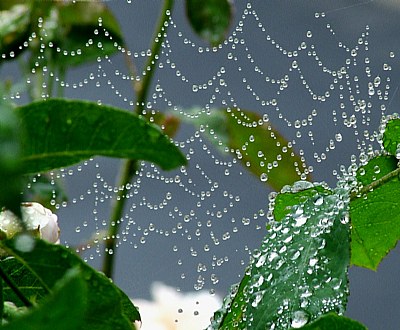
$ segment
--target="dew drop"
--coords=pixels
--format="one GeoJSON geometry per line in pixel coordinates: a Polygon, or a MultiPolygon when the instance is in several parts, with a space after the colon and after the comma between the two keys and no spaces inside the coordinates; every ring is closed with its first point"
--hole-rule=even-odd
{"type": "Polygon", "coordinates": [[[262,173],[260,176],[260,180],[263,182],[266,182],[268,179],[268,175],[266,173],[262,173]]]}
{"type": "Polygon", "coordinates": [[[22,234],[18,236],[15,241],[15,249],[21,252],[25,253],[30,252],[34,249],[35,245],[35,241],[33,237],[27,234],[22,234]]]}
{"type": "Polygon", "coordinates": [[[300,328],[304,326],[308,322],[309,318],[309,316],[305,311],[301,310],[298,310],[294,312],[292,317],[291,326],[293,328],[300,328]]]}

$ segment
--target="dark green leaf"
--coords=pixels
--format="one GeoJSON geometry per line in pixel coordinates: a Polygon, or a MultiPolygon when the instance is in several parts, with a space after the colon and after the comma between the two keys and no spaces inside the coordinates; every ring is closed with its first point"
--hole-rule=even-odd
{"type": "Polygon", "coordinates": [[[232,303],[225,304],[213,324],[213,329],[252,329],[257,330],[273,328],[284,329],[291,327],[300,327],[328,312],[343,313],[347,302],[348,287],[347,270],[349,263],[349,230],[346,200],[348,196],[338,189],[330,193],[316,191],[314,195],[293,208],[290,214],[286,215],[280,222],[274,222],[260,249],[254,252],[253,259],[243,281],[247,282],[240,286],[232,303]]]}
{"type": "Polygon", "coordinates": [[[276,130],[267,122],[263,121],[260,115],[253,112],[241,109],[212,109],[207,114],[196,108],[185,112],[187,116],[180,116],[184,120],[193,123],[201,129],[216,147],[223,152],[231,152],[243,163],[247,170],[259,177],[262,181],[268,184],[275,190],[280,190],[284,185],[291,184],[300,179],[300,172],[305,166],[300,156],[290,147],[290,143],[276,130]]]}
{"type": "MultiPolygon", "coordinates": [[[[350,204],[350,216],[352,225],[351,238],[351,264],[376,270],[379,264],[389,251],[394,248],[400,237],[400,187],[399,176],[396,175],[386,182],[358,198],[353,198],[350,204]]],[[[398,160],[392,156],[380,156],[370,160],[367,165],[359,169],[357,175],[357,181],[364,186],[366,186],[397,169],[397,164],[398,160]]]]}
{"type": "Polygon", "coordinates": [[[30,251],[31,246],[25,240],[27,236],[17,236],[16,238],[5,242],[6,245],[23,265],[33,271],[50,290],[53,290],[54,286],[58,280],[64,276],[69,269],[73,268],[77,268],[81,273],[88,290],[88,295],[87,308],[84,317],[84,321],[82,329],[115,330],[132,330],[132,322],[134,317],[140,314],[133,312],[134,305],[128,306],[127,297],[105,276],[90,267],[77,256],[64,247],[59,245],[53,245],[41,240],[34,240],[32,249],[30,251]]]}
{"type": "Polygon", "coordinates": [[[339,316],[333,313],[329,313],[322,316],[313,322],[301,328],[305,330],[368,330],[365,326],[356,321],[349,318],[343,316],[339,316]]]}
{"type": "Polygon", "coordinates": [[[141,319],[138,308],[135,306],[133,304],[129,297],[124,293],[121,289],[117,288],[120,294],[122,307],[122,314],[130,320],[132,324],[136,321],[140,321],[141,319]]]}
{"type": "Polygon", "coordinates": [[[56,168],[68,166],[96,155],[152,161],[164,169],[172,169],[185,164],[186,160],[177,147],[155,126],[149,124],[144,120],[131,113],[107,106],[101,106],[91,102],[54,99],[33,103],[17,109],[17,113],[20,117],[21,123],[27,127],[27,137],[24,141],[22,151],[24,169],[26,173],[41,172],[56,168]]]}
{"type": "MultiPolygon", "coordinates": [[[[8,258],[1,261],[0,260],[1,266],[4,270],[17,285],[20,289],[24,296],[33,303],[39,302],[43,298],[46,296],[47,292],[36,276],[33,275],[32,272],[19,261],[14,258],[8,258]]],[[[11,288],[4,284],[3,295],[4,293],[4,300],[13,302],[18,307],[24,306],[24,303],[19,299],[11,288]]]]}
{"type": "Polygon", "coordinates": [[[56,62],[65,66],[82,64],[88,61],[95,60],[100,56],[109,55],[118,52],[118,45],[123,47],[123,41],[122,32],[116,19],[104,3],[100,1],[80,1],[75,3],[69,2],[54,2],[54,6],[58,11],[58,20],[55,25],[54,38],[49,40],[54,44],[54,57],[56,62]],[[62,52],[57,51],[57,47],[62,48],[62,52]],[[88,44],[88,40],[92,40],[92,45],[88,44]],[[71,52],[75,52],[76,56],[71,56],[71,52]],[[67,55],[64,55],[64,51],[67,51],[67,55]],[[95,29],[99,32],[94,33],[95,29]]]}
{"type": "MultiPolygon", "coordinates": [[[[100,56],[108,55],[118,52],[118,46],[123,46],[123,37],[118,22],[106,5],[100,1],[81,1],[77,2],[47,1],[26,1],[2,0],[0,15],[0,54],[5,54],[5,59],[12,59],[25,50],[31,49],[34,54],[39,52],[38,43],[32,43],[27,47],[22,46],[32,32],[41,37],[43,44],[47,44],[46,58],[42,59],[53,63],[42,63],[42,65],[51,65],[55,64],[61,67],[80,64],[95,60],[100,56]],[[43,27],[47,33],[43,33],[43,29],[38,27],[37,21],[39,17],[43,18],[43,27]],[[14,56],[9,56],[11,51],[14,56]]],[[[35,55],[35,62],[39,57],[35,55]]]]}
{"type": "Polygon", "coordinates": [[[0,320],[3,319],[4,311],[4,299],[3,286],[4,288],[3,284],[3,280],[1,279],[0,279],[0,320]]]}
{"type": "Polygon", "coordinates": [[[48,296],[46,300],[40,305],[31,310],[24,315],[17,318],[1,328],[7,330],[60,330],[83,329],[84,313],[87,300],[87,292],[86,284],[78,271],[71,270],[58,282],[52,295],[48,296]]]}
{"type": "Polygon", "coordinates": [[[383,136],[383,143],[384,149],[390,153],[390,154],[396,156],[399,160],[400,158],[400,119],[392,119],[387,122],[385,130],[383,136]]]}
{"type": "Polygon", "coordinates": [[[1,100],[0,101],[0,188],[0,209],[5,206],[16,214],[20,214],[20,207],[22,183],[20,176],[20,143],[21,137],[24,133],[19,126],[18,121],[10,105],[1,100]]]}
{"type": "Polygon", "coordinates": [[[186,8],[189,21],[194,31],[201,37],[209,42],[213,45],[217,45],[223,41],[226,35],[232,19],[233,13],[233,9],[231,1],[227,0],[186,0],[186,8]]]}

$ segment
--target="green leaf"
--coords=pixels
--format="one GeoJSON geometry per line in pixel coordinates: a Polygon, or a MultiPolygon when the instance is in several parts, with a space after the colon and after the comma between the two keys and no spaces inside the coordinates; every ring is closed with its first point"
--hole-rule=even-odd
{"type": "MultiPolygon", "coordinates": [[[[21,262],[14,258],[8,258],[0,261],[1,266],[6,274],[11,278],[20,289],[24,296],[33,303],[39,302],[46,296],[47,292],[36,276],[25,266],[21,262]]],[[[17,296],[11,288],[4,283],[3,296],[4,294],[4,300],[13,302],[17,307],[21,307],[25,305],[17,296]]]]}
{"type": "Polygon", "coordinates": [[[134,305],[130,299],[121,289],[117,288],[120,294],[121,298],[122,309],[123,315],[124,315],[133,323],[138,320],[139,321],[141,320],[141,316],[140,316],[138,308],[134,305]]]}
{"type": "Polygon", "coordinates": [[[387,122],[383,136],[383,146],[386,151],[400,159],[400,119],[392,119],[387,122]]]}
{"type": "Polygon", "coordinates": [[[240,283],[232,285],[229,290],[228,295],[224,298],[222,307],[214,313],[213,320],[211,326],[212,329],[242,329],[245,323],[241,321],[245,318],[244,314],[247,302],[246,298],[245,290],[250,280],[250,277],[248,273],[249,269],[247,269],[240,283]]]}
{"type": "Polygon", "coordinates": [[[30,6],[26,4],[17,4],[17,1],[12,1],[2,0],[0,6],[0,63],[5,59],[13,59],[27,48],[23,46],[23,42],[27,40],[29,36],[30,14],[30,6]]]}
{"type": "Polygon", "coordinates": [[[0,209],[4,206],[12,211],[16,214],[20,214],[20,208],[22,184],[20,176],[20,143],[21,137],[24,133],[20,128],[17,118],[13,112],[11,106],[0,99],[0,188],[0,209]]]}
{"type": "MultiPolygon", "coordinates": [[[[350,216],[352,225],[351,236],[351,263],[357,266],[365,267],[371,269],[376,270],[379,264],[389,251],[395,247],[397,242],[400,238],[400,187],[399,176],[396,175],[386,182],[358,198],[352,198],[350,205],[350,216]]],[[[397,160],[394,156],[379,156],[370,160],[367,165],[360,168],[357,173],[357,181],[365,186],[398,169],[397,160]]]]}
{"type": "Polygon", "coordinates": [[[242,162],[246,169],[260,178],[260,180],[268,184],[275,190],[280,190],[284,185],[291,184],[300,179],[299,171],[305,166],[301,158],[292,148],[287,140],[275,129],[259,115],[253,112],[241,109],[213,109],[206,113],[195,107],[194,109],[185,111],[186,115],[180,117],[184,120],[192,123],[199,127],[215,146],[223,152],[230,152],[242,162]]]}
{"type": "Polygon", "coordinates": [[[3,284],[3,280],[1,279],[0,279],[0,320],[3,319],[4,313],[4,299],[3,286],[4,288],[3,284]]]}
{"type": "Polygon", "coordinates": [[[69,2],[54,2],[53,6],[57,9],[58,13],[56,22],[51,22],[54,29],[54,37],[48,41],[53,43],[53,53],[56,62],[65,66],[72,65],[77,65],[95,60],[100,56],[110,55],[119,51],[116,43],[120,46],[124,45],[122,32],[116,19],[106,5],[100,1],[80,1],[75,3],[69,2]],[[71,56],[71,52],[75,52],[76,56],[71,56]],[[89,40],[92,40],[92,45],[88,44],[89,40]],[[57,51],[57,47],[61,48],[61,52],[57,51]],[[64,51],[67,51],[68,55],[64,55],[64,51]],[[96,29],[99,33],[93,33],[96,29]],[[99,27],[99,19],[101,19],[99,27]]]}
{"type": "Polygon", "coordinates": [[[213,45],[217,45],[223,41],[227,33],[232,20],[233,12],[232,2],[228,0],[186,0],[186,10],[189,21],[194,31],[202,38],[208,41],[213,45]]]}
{"type": "Polygon", "coordinates": [[[368,330],[365,326],[356,321],[349,318],[343,316],[339,316],[333,313],[329,313],[322,316],[313,322],[301,328],[305,330],[368,330]]]}
{"type": "Polygon", "coordinates": [[[33,32],[42,38],[42,44],[46,44],[47,53],[41,65],[49,65],[49,60],[54,64],[63,67],[80,64],[95,60],[100,56],[110,55],[118,52],[118,46],[124,46],[122,33],[117,20],[105,4],[100,1],[80,1],[75,3],[58,1],[26,1],[22,3],[12,0],[2,0],[0,15],[0,54],[5,54],[5,59],[13,59],[25,50],[29,49],[33,52],[36,63],[40,51],[38,43],[31,43],[28,48],[22,45],[33,32]],[[40,16],[43,20],[43,29],[38,27],[37,21],[40,16]],[[9,56],[10,52],[13,52],[13,56],[9,56]]]}
{"type": "Polygon", "coordinates": [[[76,101],[57,99],[50,99],[46,101],[32,103],[17,109],[21,124],[27,127],[27,137],[23,142],[22,157],[25,173],[43,172],[51,169],[68,166],[96,155],[152,161],[166,170],[175,168],[186,163],[185,158],[174,144],[155,126],[149,124],[143,119],[126,111],[85,101],[76,101]]]}
{"type": "Polygon", "coordinates": [[[243,281],[248,281],[243,285],[241,284],[232,303],[225,304],[212,325],[214,329],[252,329],[256,330],[269,328],[284,329],[291,327],[304,325],[326,313],[332,311],[340,314],[344,312],[347,301],[348,289],[347,271],[350,257],[349,242],[349,230],[346,201],[349,196],[337,188],[333,193],[317,192],[311,197],[293,208],[291,213],[287,215],[279,222],[274,222],[260,249],[254,252],[253,259],[243,281]]]}
{"type": "Polygon", "coordinates": [[[84,317],[84,322],[81,329],[116,330],[132,330],[132,323],[135,317],[139,316],[139,312],[133,313],[134,305],[128,306],[127,297],[104,275],[90,267],[76,255],[64,247],[59,245],[53,245],[41,240],[34,240],[30,237],[28,237],[31,241],[26,242],[27,236],[21,235],[13,239],[5,242],[6,247],[10,250],[20,263],[29,269],[52,291],[57,281],[63,277],[71,268],[77,268],[81,273],[88,290],[87,306],[84,317]]]}
{"type": "Polygon", "coordinates": [[[275,221],[280,221],[287,215],[291,213],[292,207],[300,204],[304,202],[311,197],[315,196],[317,192],[322,193],[322,192],[330,194],[330,190],[326,187],[305,181],[298,181],[291,186],[287,186],[288,188],[283,187],[281,193],[277,194],[274,203],[273,214],[275,221]]]}
{"type": "Polygon", "coordinates": [[[83,329],[84,314],[86,302],[88,298],[87,295],[86,284],[82,278],[80,273],[71,269],[55,286],[54,293],[48,297],[41,305],[32,309],[24,315],[16,318],[12,322],[0,328],[6,330],[60,330],[83,329]]]}

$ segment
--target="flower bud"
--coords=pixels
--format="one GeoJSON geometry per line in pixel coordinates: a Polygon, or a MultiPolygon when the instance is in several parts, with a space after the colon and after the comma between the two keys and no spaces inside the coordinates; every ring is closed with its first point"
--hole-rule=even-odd
{"type": "MultiPolygon", "coordinates": [[[[26,225],[27,229],[38,233],[39,237],[51,243],[59,244],[59,234],[60,230],[58,226],[57,215],[53,214],[50,210],[35,202],[30,202],[28,203],[22,203],[21,207],[22,219],[26,225]]],[[[18,219],[11,211],[7,210],[0,211],[0,229],[9,239],[22,230],[22,229],[18,219]]]]}

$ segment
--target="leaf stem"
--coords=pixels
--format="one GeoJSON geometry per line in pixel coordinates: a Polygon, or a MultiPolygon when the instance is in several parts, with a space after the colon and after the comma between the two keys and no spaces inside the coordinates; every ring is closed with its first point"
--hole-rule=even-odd
{"type": "Polygon", "coordinates": [[[359,198],[367,193],[380,186],[389,181],[393,178],[398,175],[400,175],[400,167],[399,167],[394,170],[388,173],[379,179],[376,180],[367,185],[363,186],[360,190],[356,191],[353,191],[350,195],[350,199],[351,201],[355,199],[359,198]]]}
{"type": "Polygon", "coordinates": [[[167,22],[168,22],[174,3],[174,0],[165,0],[164,5],[162,10],[162,14],[159,20],[154,39],[151,49],[151,55],[148,60],[145,66],[143,73],[141,85],[139,89],[138,94],[135,111],[138,115],[142,114],[145,104],[144,104],[147,98],[150,85],[153,76],[155,72],[156,65],[161,47],[163,41],[166,35],[166,30],[168,26],[167,22]]]}
{"type": "MultiPolygon", "coordinates": [[[[105,253],[103,261],[103,272],[107,277],[112,278],[114,269],[115,257],[116,253],[115,249],[117,241],[117,236],[125,204],[129,190],[129,184],[135,175],[139,167],[138,161],[134,159],[124,160],[120,170],[120,176],[119,187],[123,187],[118,192],[109,220],[108,237],[105,244],[105,253]]],[[[141,83],[136,86],[137,96],[137,100],[135,110],[136,114],[141,115],[144,109],[151,83],[153,77],[162,43],[166,35],[167,23],[174,4],[174,0],[165,0],[161,15],[158,24],[151,49],[151,55],[146,63],[143,74],[141,83]]]]}
{"type": "Polygon", "coordinates": [[[14,292],[19,299],[23,302],[26,307],[32,307],[33,305],[25,296],[20,290],[12,278],[11,278],[6,274],[0,264],[0,276],[4,281],[14,292]]]}

